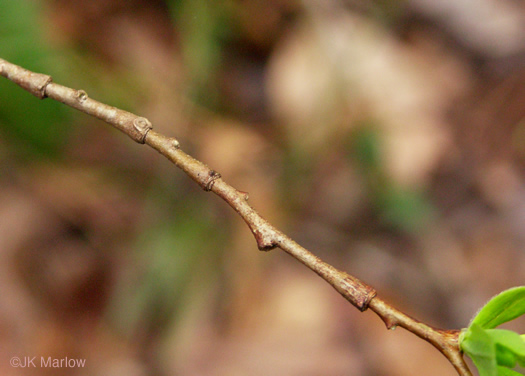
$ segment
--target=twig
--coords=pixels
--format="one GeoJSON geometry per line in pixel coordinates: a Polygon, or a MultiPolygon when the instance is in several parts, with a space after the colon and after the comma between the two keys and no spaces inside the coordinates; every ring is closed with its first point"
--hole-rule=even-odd
{"type": "Polygon", "coordinates": [[[0,74],[41,99],[49,97],[104,121],[114,126],[139,143],[149,145],[171,161],[205,190],[213,192],[229,204],[244,220],[253,234],[260,250],[268,251],[278,247],[301,262],[330,284],[345,298],[362,312],[369,308],[377,314],[385,323],[389,330],[398,326],[403,327],[436,347],[450,362],[460,376],[472,376],[462,357],[458,344],[459,331],[455,330],[450,331],[433,328],[403,313],[376,296],[374,289],[358,279],[326,263],[298,244],[261,217],[247,202],[248,198],[247,194],[237,190],[225,182],[219,173],[182,151],[176,138],[167,137],[152,130],[150,121],[126,111],[101,103],[88,97],[85,91],[72,89],[52,82],[52,78],[48,75],[35,73],[0,59],[0,74]]]}

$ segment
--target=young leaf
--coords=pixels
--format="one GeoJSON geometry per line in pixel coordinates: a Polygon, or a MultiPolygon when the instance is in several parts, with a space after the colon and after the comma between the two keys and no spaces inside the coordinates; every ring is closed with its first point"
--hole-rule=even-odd
{"type": "Polygon", "coordinates": [[[525,362],[525,342],[520,335],[512,331],[497,329],[489,329],[485,331],[491,338],[496,347],[496,357],[498,365],[500,365],[512,368],[518,363],[522,366],[525,362]]]}
{"type": "Polygon", "coordinates": [[[525,286],[520,286],[509,289],[495,296],[481,309],[471,322],[471,325],[476,324],[485,329],[491,329],[525,314],[525,286]]]}
{"type": "Polygon", "coordinates": [[[499,366],[498,367],[498,376],[524,376],[520,373],[505,367],[499,366]]]}
{"type": "Polygon", "coordinates": [[[463,352],[470,357],[478,369],[480,376],[498,376],[498,370],[497,366],[495,346],[493,341],[489,334],[476,323],[472,323],[468,329],[463,333],[460,339],[460,346],[463,352]]]}

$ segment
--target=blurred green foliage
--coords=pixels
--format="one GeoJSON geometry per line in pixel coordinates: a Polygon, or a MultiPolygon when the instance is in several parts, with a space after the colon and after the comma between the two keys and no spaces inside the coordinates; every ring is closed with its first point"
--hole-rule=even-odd
{"type": "MultiPolygon", "coordinates": [[[[183,201],[177,193],[185,184],[164,186],[163,176],[155,176],[150,180],[129,183],[147,189],[151,183],[151,196],[143,197],[153,220],[138,233],[133,245],[137,251],[131,258],[132,263],[142,268],[138,274],[131,276],[137,283],[131,285],[128,276],[124,277],[113,298],[113,304],[108,311],[115,319],[114,323],[125,333],[134,333],[140,328],[148,334],[170,324],[197,285],[210,285],[220,273],[220,258],[227,243],[228,221],[222,221],[219,227],[202,200],[202,191],[196,190],[196,197],[192,200],[191,193],[185,192],[183,201]]],[[[50,46],[45,37],[43,21],[46,17],[42,2],[30,0],[13,1],[0,0],[3,18],[0,27],[0,57],[29,70],[51,75],[55,82],[74,88],[82,88],[99,101],[130,111],[143,104],[148,88],[136,73],[128,72],[125,65],[116,65],[111,67],[74,40],[62,49],[50,46]]],[[[36,160],[61,157],[72,132],[83,123],[76,120],[82,118],[97,121],[51,99],[39,100],[10,81],[2,79],[0,83],[0,137],[5,138],[18,158],[36,160]]],[[[229,8],[225,2],[191,1],[170,1],[176,30],[181,34],[182,51],[188,78],[189,92],[185,93],[201,104],[213,106],[217,93],[214,87],[214,76],[221,63],[222,49],[231,29],[229,8]]],[[[109,180],[117,181],[123,173],[116,165],[109,180]]]]}
{"type": "Polygon", "coordinates": [[[219,92],[215,78],[216,73],[223,61],[223,49],[231,36],[234,27],[233,18],[233,10],[228,1],[184,0],[169,0],[169,4],[173,20],[180,35],[183,59],[189,85],[189,97],[198,103],[213,108],[217,105],[219,92]]]}
{"type": "Polygon", "coordinates": [[[394,228],[411,233],[416,232],[426,225],[435,211],[429,200],[420,191],[397,184],[388,177],[384,169],[384,162],[382,154],[381,134],[372,122],[359,127],[355,132],[350,135],[350,157],[356,161],[364,178],[371,201],[381,220],[394,228]]]}
{"type": "Polygon", "coordinates": [[[136,285],[130,285],[128,280],[120,287],[111,310],[113,317],[117,318],[115,324],[122,332],[132,336],[146,328],[152,333],[171,325],[185,307],[191,304],[190,300],[194,298],[196,290],[206,291],[216,281],[221,269],[221,256],[228,245],[228,222],[221,221],[220,227],[197,191],[195,195],[187,194],[184,200],[173,201],[169,199],[170,194],[157,196],[151,201],[155,224],[140,234],[135,246],[137,265],[142,265],[136,285]]]}
{"type": "MultiPolygon", "coordinates": [[[[65,124],[68,120],[68,111],[62,104],[48,100],[40,101],[14,84],[6,80],[0,80],[0,132],[8,137],[8,141],[16,143],[16,151],[31,155],[37,154],[57,157],[71,129],[70,124],[65,124]]],[[[56,56],[56,52],[49,47],[42,36],[42,29],[40,25],[40,10],[37,2],[26,0],[14,1],[0,0],[0,9],[2,9],[2,21],[0,25],[0,57],[27,69],[48,74],[59,74],[61,69],[56,56]]]]}
{"type": "MultiPolygon", "coordinates": [[[[54,82],[75,88],[82,88],[98,100],[132,112],[134,107],[143,97],[139,96],[142,81],[123,67],[112,69],[78,44],[72,43],[61,47],[51,46],[46,36],[48,31],[44,24],[45,16],[44,2],[26,0],[16,1],[0,0],[0,6],[2,10],[2,23],[0,23],[0,57],[29,70],[50,75],[54,82]]],[[[60,158],[71,134],[79,125],[74,116],[84,116],[58,102],[48,99],[40,100],[5,79],[0,81],[0,132],[7,140],[17,154],[32,158],[47,157],[60,158]]]]}

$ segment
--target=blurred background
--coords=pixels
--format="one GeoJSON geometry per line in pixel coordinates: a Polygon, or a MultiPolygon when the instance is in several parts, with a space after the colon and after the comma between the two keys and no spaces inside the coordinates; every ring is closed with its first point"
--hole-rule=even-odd
{"type": "MultiPolygon", "coordinates": [[[[321,258],[374,286],[381,297],[413,316],[440,328],[461,329],[488,298],[504,289],[523,284],[525,273],[525,1],[516,0],[375,0],[151,0],[0,0],[0,57],[34,71],[50,74],[57,83],[86,91],[93,98],[151,119],[156,131],[179,138],[183,149],[212,167],[237,189],[249,192],[250,202],[263,216],[321,258]]],[[[222,200],[204,191],[152,149],[139,145],[104,123],[49,100],[40,101],[5,79],[0,80],[0,371],[2,375],[223,376],[456,375],[451,365],[432,347],[404,330],[389,331],[373,312],[360,313],[315,274],[279,250],[261,254],[246,225],[222,200]],[[85,368],[13,368],[8,361],[14,356],[86,359],[85,368]]],[[[512,328],[525,332],[523,319],[512,328]]]]}

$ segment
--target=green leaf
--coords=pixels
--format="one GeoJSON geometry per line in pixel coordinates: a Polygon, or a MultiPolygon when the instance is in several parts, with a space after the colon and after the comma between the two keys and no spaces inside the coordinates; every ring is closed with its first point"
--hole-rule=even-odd
{"type": "Polygon", "coordinates": [[[499,366],[497,368],[498,372],[498,376],[524,376],[520,373],[505,367],[499,366]]]}
{"type": "Polygon", "coordinates": [[[501,347],[496,345],[496,355],[497,365],[511,368],[515,367],[517,361],[517,357],[516,356],[512,351],[505,347],[501,347]]]}
{"type": "Polygon", "coordinates": [[[517,364],[525,365],[525,335],[521,335],[509,330],[493,329],[498,326],[525,314],[525,286],[520,286],[505,291],[492,298],[478,313],[473,319],[469,327],[460,335],[460,346],[463,352],[471,358],[478,369],[480,376],[515,376],[521,374],[511,369],[517,364]]]}
{"type": "Polygon", "coordinates": [[[489,329],[485,331],[491,338],[495,345],[497,363],[500,365],[512,368],[518,363],[521,365],[525,364],[525,342],[520,335],[510,330],[494,329],[489,329]]]}
{"type": "Polygon", "coordinates": [[[476,323],[472,323],[468,329],[463,333],[460,339],[460,346],[463,352],[470,357],[478,369],[480,376],[498,376],[498,371],[496,357],[495,345],[491,336],[476,323]]]}
{"type": "Polygon", "coordinates": [[[509,289],[493,297],[477,314],[472,321],[470,326],[476,324],[485,329],[491,329],[525,314],[525,286],[520,286],[509,289]]]}
{"type": "Polygon", "coordinates": [[[487,329],[486,331],[491,337],[496,344],[507,347],[512,350],[518,355],[525,358],[525,339],[523,335],[520,335],[513,331],[501,329],[487,329]]]}

